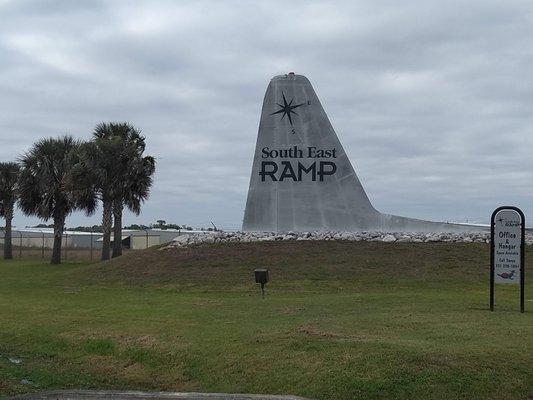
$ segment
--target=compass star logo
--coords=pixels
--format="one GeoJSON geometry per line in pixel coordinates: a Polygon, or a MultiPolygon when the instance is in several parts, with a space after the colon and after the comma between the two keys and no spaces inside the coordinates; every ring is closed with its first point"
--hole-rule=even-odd
{"type": "Polygon", "coordinates": [[[295,111],[292,111],[295,109],[305,104],[306,103],[295,104],[297,105],[292,105],[294,99],[291,99],[290,102],[287,102],[286,98],[282,90],[283,103],[285,103],[283,105],[278,103],[276,103],[279,108],[280,106],[280,109],[270,114],[270,115],[281,114],[282,114],[281,120],[283,120],[285,116],[287,116],[290,124],[292,128],[293,123],[291,115],[292,114],[299,116],[295,111]]]}

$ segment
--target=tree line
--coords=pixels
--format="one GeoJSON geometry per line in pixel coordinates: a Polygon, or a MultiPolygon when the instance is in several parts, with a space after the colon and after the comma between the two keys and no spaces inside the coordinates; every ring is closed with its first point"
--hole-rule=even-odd
{"type": "Polygon", "coordinates": [[[12,221],[16,204],[26,215],[36,216],[46,221],[52,220],[54,235],[51,264],[61,263],[61,247],[66,218],[75,210],[84,211],[86,215],[93,215],[100,201],[102,205],[102,227],[103,239],[101,259],[105,260],[110,258],[112,227],[114,236],[112,251],[112,257],[121,255],[122,214],[125,207],[138,215],[141,209],[141,205],[148,197],[155,170],[155,158],[144,155],[145,147],[145,138],[138,129],[128,123],[99,123],[93,131],[91,140],[85,141],[78,140],[69,135],[53,138],[45,138],[38,141],[15,162],[0,162],[0,216],[5,219],[4,238],[4,259],[12,259],[12,221]]]}
{"type": "MultiPolygon", "coordinates": [[[[164,220],[159,220],[155,223],[149,224],[148,225],[142,224],[132,224],[127,226],[123,226],[123,229],[128,230],[137,230],[160,229],[165,230],[169,229],[180,230],[187,230],[191,231],[197,229],[195,230],[208,231],[215,231],[215,229],[211,227],[205,228],[204,227],[194,228],[185,224],[166,223],[164,220]]],[[[85,232],[90,232],[103,233],[102,225],[96,225],[88,226],[81,225],[77,226],[69,227],[64,228],[72,231],[85,232]]],[[[47,229],[53,228],[53,224],[47,224],[42,223],[32,226],[26,226],[26,228],[47,229]]]]}

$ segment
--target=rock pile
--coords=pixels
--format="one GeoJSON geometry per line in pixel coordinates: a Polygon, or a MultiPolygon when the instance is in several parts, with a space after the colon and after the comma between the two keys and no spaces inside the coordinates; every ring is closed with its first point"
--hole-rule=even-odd
{"type": "MultiPolygon", "coordinates": [[[[330,241],[367,241],[391,243],[401,242],[422,243],[432,242],[479,243],[490,243],[490,232],[446,233],[421,233],[417,232],[409,233],[404,232],[398,233],[393,232],[389,233],[379,232],[289,232],[285,233],[263,232],[224,232],[206,233],[208,232],[180,236],[163,248],[182,247],[186,247],[209,243],[227,243],[238,242],[242,243],[272,241],[319,241],[323,240],[330,241]]],[[[526,244],[533,245],[533,235],[528,233],[526,236],[526,244]]]]}

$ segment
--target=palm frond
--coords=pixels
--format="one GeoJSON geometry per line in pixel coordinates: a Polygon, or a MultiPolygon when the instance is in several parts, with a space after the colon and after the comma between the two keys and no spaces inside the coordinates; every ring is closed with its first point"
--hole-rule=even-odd
{"type": "Polygon", "coordinates": [[[23,212],[29,215],[35,215],[45,220],[52,218],[58,215],[68,215],[75,209],[79,207],[69,182],[68,175],[72,166],[72,152],[80,146],[80,142],[69,135],[53,138],[40,139],[19,159],[21,167],[18,183],[19,205],[23,212]]]}

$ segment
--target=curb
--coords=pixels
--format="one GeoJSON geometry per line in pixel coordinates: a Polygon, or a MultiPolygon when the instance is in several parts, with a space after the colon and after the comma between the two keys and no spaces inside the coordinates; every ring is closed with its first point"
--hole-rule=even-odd
{"type": "Polygon", "coordinates": [[[177,392],[153,392],[131,391],[107,391],[75,390],[61,390],[57,391],[47,391],[10,397],[2,397],[2,399],[9,400],[26,400],[30,399],[35,400],[132,400],[141,399],[164,400],[168,399],[195,400],[312,400],[301,397],[280,395],[242,394],[209,393],[177,392]]]}

